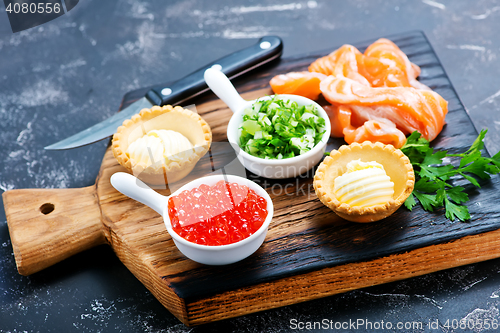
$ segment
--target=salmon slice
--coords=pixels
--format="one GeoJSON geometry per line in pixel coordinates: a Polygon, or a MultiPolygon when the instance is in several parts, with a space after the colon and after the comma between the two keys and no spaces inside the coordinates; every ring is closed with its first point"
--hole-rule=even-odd
{"type": "Polygon", "coordinates": [[[309,72],[296,72],[274,77],[270,83],[275,93],[291,93],[315,99],[321,94],[333,105],[324,107],[330,119],[333,137],[343,137],[347,143],[369,141],[379,141],[400,148],[406,141],[406,135],[418,130],[426,140],[432,141],[442,130],[448,110],[448,103],[438,94],[417,80],[421,70],[419,66],[411,62],[405,53],[393,42],[384,37],[371,44],[363,54],[354,46],[346,44],[328,55],[315,60],[308,68],[309,72]]]}
{"type": "Polygon", "coordinates": [[[381,38],[369,46],[363,54],[356,47],[347,44],[326,56],[318,59],[309,66],[309,71],[322,73],[327,75],[342,76],[355,80],[365,85],[369,85],[375,87],[413,87],[419,89],[430,90],[430,88],[416,80],[420,73],[420,67],[409,60],[405,53],[401,51],[397,45],[388,39],[381,38]]]}
{"type": "Polygon", "coordinates": [[[359,73],[367,79],[371,86],[383,86],[387,83],[384,79],[388,70],[389,70],[389,65],[385,64],[378,59],[373,57],[367,57],[362,54],[357,57],[358,63],[358,67],[359,73]]]}
{"type": "Polygon", "coordinates": [[[310,65],[308,69],[311,72],[321,73],[326,75],[341,76],[349,78],[365,85],[370,86],[370,82],[361,74],[359,73],[358,66],[358,58],[364,55],[354,46],[346,44],[335,51],[324,57],[319,58],[310,65]]]}
{"type": "Polygon", "coordinates": [[[398,129],[394,123],[387,119],[369,120],[364,122],[361,126],[355,127],[352,123],[353,113],[351,109],[343,105],[337,106],[333,105],[323,107],[329,116],[331,125],[331,137],[343,137],[347,144],[355,142],[361,143],[365,141],[375,142],[379,142],[392,145],[396,148],[400,148],[406,143],[406,137],[404,133],[398,129]]]}
{"type": "Polygon", "coordinates": [[[326,76],[326,75],[319,73],[303,71],[304,72],[292,72],[285,74],[281,74],[276,76],[271,79],[270,84],[272,89],[275,94],[290,94],[299,95],[313,100],[317,99],[321,92],[319,88],[320,83],[326,76]]]}
{"type": "Polygon", "coordinates": [[[361,143],[365,141],[376,142],[393,145],[397,149],[401,148],[406,142],[406,136],[397,128],[395,124],[388,120],[382,119],[380,120],[371,120],[367,121],[361,126],[355,129],[354,131],[346,133],[344,138],[347,143],[357,142],[361,143]]]}
{"type": "Polygon", "coordinates": [[[398,129],[405,133],[410,133],[416,130],[420,132],[424,138],[431,141],[441,132],[448,109],[447,102],[438,94],[432,91],[417,89],[410,87],[368,87],[348,78],[330,76],[321,82],[320,87],[322,93],[326,100],[335,105],[343,105],[350,108],[357,118],[362,121],[386,119],[394,123],[398,129]]]}
{"type": "Polygon", "coordinates": [[[385,38],[381,38],[369,46],[364,53],[365,59],[374,58],[388,67],[383,71],[379,71],[378,67],[368,62],[365,66],[360,66],[372,76],[371,84],[375,87],[413,87],[419,89],[430,90],[430,88],[420,82],[416,79],[420,74],[420,67],[410,61],[405,53],[393,42],[385,38]]]}
{"type": "Polygon", "coordinates": [[[350,131],[355,129],[351,123],[351,117],[352,113],[349,108],[341,105],[338,106],[334,105],[328,105],[323,107],[329,118],[331,125],[331,132],[330,137],[344,138],[344,129],[350,131]]]}

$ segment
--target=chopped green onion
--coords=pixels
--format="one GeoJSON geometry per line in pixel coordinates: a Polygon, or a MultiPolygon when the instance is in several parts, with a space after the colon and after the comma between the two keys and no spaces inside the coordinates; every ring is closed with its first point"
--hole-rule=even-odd
{"type": "Polygon", "coordinates": [[[288,100],[281,100],[279,96],[275,96],[271,99],[258,101],[244,111],[243,122],[241,126],[240,147],[245,151],[251,155],[267,159],[279,159],[290,158],[310,151],[313,147],[319,143],[324,133],[325,119],[319,116],[319,112],[313,104],[305,106],[300,106],[295,102],[288,100]]]}

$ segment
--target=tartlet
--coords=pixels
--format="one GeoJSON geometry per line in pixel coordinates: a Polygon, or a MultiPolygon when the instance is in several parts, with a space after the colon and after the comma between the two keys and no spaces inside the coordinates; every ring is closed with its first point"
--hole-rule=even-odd
{"type": "Polygon", "coordinates": [[[114,135],[112,141],[112,148],[113,154],[117,161],[131,173],[145,182],[154,185],[161,185],[176,182],[187,176],[193,169],[198,161],[209,150],[212,140],[212,133],[208,124],[196,113],[178,106],[174,107],[167,105],[162,107],[154,106],[149,109],[142,109],[139,114],[134,115],[131,119],[125,120],[114,135]],[[142,162],[134,163],[126,152],[131,143],[147,134],[151,130],[159,130],[161,129],[172,130],[178,132],[187,138],[194,147],[193,153],[184,159],[177,161],[157,161],[153,164],[142,162]]]}
{"type": "Polygon", "coordinates": [[[412,192],[414,187],[415,179],[413,168],[407,156],[402,153],[400,149],[396,149],[391,145],[386,145],[378,142],[374,143],[367,141],[360,144],[356,143],[341,146],[338,150],[333,150],[328,157],[325,158],[316,171],[313,183],[315,191],[321,202],[332,210],[340,217],[350,221],[364,223],[377,221],[389,216],[395,212],[404,202],[412,192]],[[346,169],[346,166],[350,161],[358,159],[364,162],[370,162],[374,161],[380,163],[384,168],[394,185],[394,191],[393,198],[384,204],[379,204],[368,207],[353,207],[345,203],[341,203],[333,193],[334,179],[343,174],[346,169]]]}

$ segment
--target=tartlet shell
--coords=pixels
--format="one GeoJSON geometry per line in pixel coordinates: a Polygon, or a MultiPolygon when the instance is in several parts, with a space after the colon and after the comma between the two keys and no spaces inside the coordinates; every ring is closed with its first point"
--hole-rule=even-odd
{"type": "Polygon", "coordinates": [[[341,146],[338,150],[333,150],[328,157],[325,158],[316,171],[313,184],[316,193],[321,202],[332,210],[339,216],[349,221],[366,223],[380,220],[393,214],[404,202],[412,192],[415,184],[415,178],[413,168],[407,156],[400,150],[395,148],[391,145],[386,145],[378,142],[374,143],[367,141],[360,144],[356,143],[341,146]],[[394,183],[394,193],[393,198],[386,203],[363,208],[359,207],[353,207],[345,203],[339,202],[333,192],[334,179],[345,172],[347,163],[357,159],[366,162],[375,161],[383,165],[387,174],[394,183]]]}
{"type": "Polygon", "coordinates": [[[177,182],[188,175],[202,156],[207,152],[210,147],[212,140],[212,133],[210,127],[203,118],[196,113],[178,106],[166,105],[162,107],[158,106],[142,109],[139,113],[124,121],[113,136],[112,143],[112,152],[118,163],[127,169],[127,171],[147,183],[154,185],[160,185],[177,182]],[[187,137],[192,144],[199,146],[189,158],[179,162],[161,163],[157,163],[148,166],[144,163],[140,163],[133,165],[126,153],[129,144],[153,129],[168,129],[176,131],[187,137]]]}

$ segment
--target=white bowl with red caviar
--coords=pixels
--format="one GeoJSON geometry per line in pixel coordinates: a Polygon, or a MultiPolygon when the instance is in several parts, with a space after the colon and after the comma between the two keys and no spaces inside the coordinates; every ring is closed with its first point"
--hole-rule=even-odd
{"type": "Polygon", "coordinates": [[[180,252],[195,262],[208,265],[225,265],[237,262],[246,258],[255,252],[262,244],[266,236],[268,228],[273,216],[273,203],[267,192],[255,182],[242,177],[231,175],[215,175],[199,178],[183,186],[170,196],[163,196],[132,175],[124,172],[117,172],[111,176],[110,180],[113,187],[123,194],[150,207],[162,216],[167,230],[180,252]],[[211,206],[211,210],[205,208],[211,206]]]}
{"type": "Polygon", "coordinates": [[[258,99],[249,101],[242,98],[225,74],[216,69],[210,68],[205,71],[204,77],[207,84],[214,93],[222,100],[226,103],[233,113],[227,127],[227,137],[229,142],[236,151],[238,159],[245,168],[259,176],[274,179],[281,179],[295,177],[305,173],[319,163],[323,158],[327,143],[330,136],[331,128],[329,118],[325,110],[317,103],[305,97],[285,94],[265,96],[258,99]],[[304,106],[311,107],[316,110],[314,116],[323,119],[324,123],[321,127],[322,135],[318,134],[318,139],[312,148],[308,147],[309,150],[292,157],[280,158],[265,158],[253,155],[241,147],[241,140],[242,130],[246,110],[250,108],[256,103],[276,98],[287,103],[295,103],[300,107],[304,106]]]}

